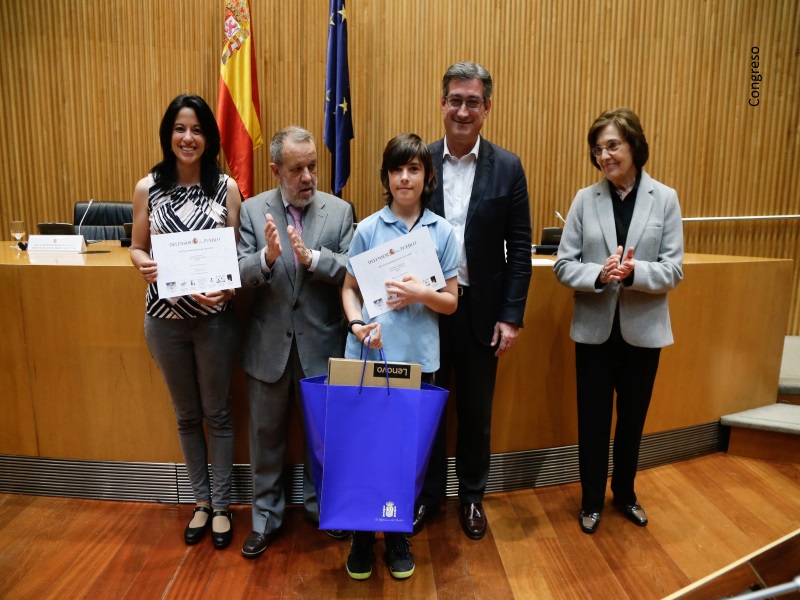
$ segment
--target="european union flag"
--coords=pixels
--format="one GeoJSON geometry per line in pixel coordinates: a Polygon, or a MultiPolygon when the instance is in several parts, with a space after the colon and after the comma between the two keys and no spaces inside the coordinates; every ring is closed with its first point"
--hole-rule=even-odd
{"type": "Polygon", "coordinates": [[[348,180],[350,172],[350,140],[354,138],[350,102],[350,86],[347,45],[347,15],[344,0],[330,0],[325,106],[324,141],[332,156],[331,190],[333,194],[338,196],[348,180]]]}

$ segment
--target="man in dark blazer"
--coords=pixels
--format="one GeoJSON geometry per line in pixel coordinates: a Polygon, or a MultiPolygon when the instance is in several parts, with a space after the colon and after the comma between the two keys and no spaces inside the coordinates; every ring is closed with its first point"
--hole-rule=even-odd
{"type": "MultiPolygon", "coordinates": [[[[238,256],[242,286],[255,290],[244,338],[241,362],[246,373],[249,402],[249,446],[253,483],[252,532],[241,549],[244,557],[253,558],[263,553],[282,525],[285,507],[282,475],[288,418],[291,402],[299,402],[299,379],[326,374],[328,357],[343,355],[345,328],[339,290],[346,273],[347,254],[352,236],[352,208],[347,202],[316,190],[317,176],[316,148],[311,133],[297,127],[289,127],[277,133],[271,141],[272,171],[280,183],[279,188],[258,195],[242,203],[238,256]]],[[[304,482],[304,504],[307,515],[314,520],[319,517],[307,458],[304,482]]]]}
{"type": "MultiPolygon", "coordinates": [[[[441,107],[446,136],[430,145],[437,179],[442,183],[434,192],[430,208],[454,225],[461,249],[458,308],[452,316],[440,315],[441,368],[436,374],[436,384],[450,388],[451,370],[454,375],[458,430],[456,456],[461,525],[468,538],[479,539],[485,535],[487,522],[482,503],[489,472],[491,416],[498,357],[513,348],[522,324],[531,272],[531,233],[529,199],[525,173],[518,156],[481,138],[480,130],[491,109],[492,78],[485,68],[475,63],[465,62],[452,65],[443,77],[441,107]]],[[[414,533],[420,532],[428,519],[438,512],[445,495],[446,467],[444,427],[441,423],[415,516],[414,533]]]]}

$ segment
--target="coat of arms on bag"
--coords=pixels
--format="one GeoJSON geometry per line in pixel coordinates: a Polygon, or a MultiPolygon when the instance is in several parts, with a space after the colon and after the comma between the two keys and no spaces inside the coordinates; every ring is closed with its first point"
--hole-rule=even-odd
{"type": "Polygon", "coordinates": [[[395,504],[391,501],[387,501],[383,507],[382,516],[385,518],[397,518],[397,508],[395,504]]]}

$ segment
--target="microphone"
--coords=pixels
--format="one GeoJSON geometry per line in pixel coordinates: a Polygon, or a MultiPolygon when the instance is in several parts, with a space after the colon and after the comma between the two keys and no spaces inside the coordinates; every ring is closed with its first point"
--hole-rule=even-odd
{"type": "Polygon", "coordinates": [[[94,201],[95,200],[91,199],[90,200],[84,213],[79,223],[77,231],[77,235],[81,235],[81,227],[94,201]]]}
{"type": "Polygon", "coordinates": [[[566,221],[558,211],[554,211],[556,216],[565,224],[566,224],[566,221]]]}

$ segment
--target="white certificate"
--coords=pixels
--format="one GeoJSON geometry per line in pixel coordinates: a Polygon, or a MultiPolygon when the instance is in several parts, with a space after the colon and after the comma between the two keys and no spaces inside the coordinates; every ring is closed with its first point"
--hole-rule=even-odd
{"type": "Polygon", "coordinates": [[[433,241],[426,226],[397,238],[350,258],[351,264],[360,289],[363,300],[371,319],[392,310],[387,303],[390,298],[386,289],[386,281],[401,281],[405,275],[415,275],[420,281],[436,290],[445,287],[444,277],[433,241]]]}
{"type": "Polygon", "coordinates": [[[155,235],[150,236],[153,258],[157,263],[158,276],[157,285],[159,297],[163,299],[197,293],[216,291],[241,287],[234,228],[222,228],[155,235]]]}

